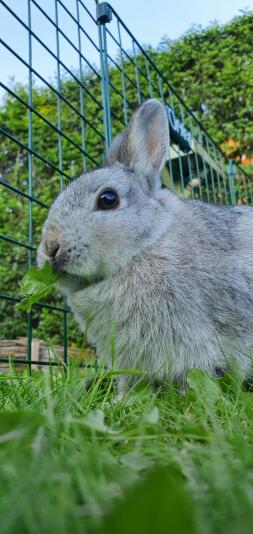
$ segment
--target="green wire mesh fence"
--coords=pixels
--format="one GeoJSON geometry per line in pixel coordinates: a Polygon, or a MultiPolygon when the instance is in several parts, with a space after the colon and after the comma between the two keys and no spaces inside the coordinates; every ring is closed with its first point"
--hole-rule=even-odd
{"type": "MultiPolygon", "coordinates": [[[[216,203],[235,204],[241,202],[251,205],[253,198],[252,179],[232,160],[227,161],[222,151],[157,67],[152,51],[142,47],[112,7],[106,3],[97,4],[92,0],[24,0],[20,2],[0,0],[1,46],[2,65],[7,65],[0,82],[0,133],[1,139],[0,162],[0,313],[1,323],[0,340],[23,336],[27,338],[27,355],[18,361],[28,365],[47,363],[35,360],[31,355],[34,337],[44,339],[50,346],[53,342],[63,347],[63,362],[68,362],[68,348],[76,339],[75,329],[65,303],[58,297],[36,304],[30,314],[17,310],[16,304],[19,300],[19,282],[29,265],[34,264],[41,228],[49,206],[57,194],[70,180],[102,163],[113,137],[126,126],[136,106],[146,99],[152,97],[159,98],[166,107],[170,131],[170,146],[167,163],[162,175],[164,184],[184,196],[216,203]],[[25,83],[17,83],[9,76],[13,73],[25,83]]],[[[10,355],[7,350],[0,353],[0,362],[8,362],[10,355]]],[[[51,364],[59,364],[51,358],[51,364]]]]}

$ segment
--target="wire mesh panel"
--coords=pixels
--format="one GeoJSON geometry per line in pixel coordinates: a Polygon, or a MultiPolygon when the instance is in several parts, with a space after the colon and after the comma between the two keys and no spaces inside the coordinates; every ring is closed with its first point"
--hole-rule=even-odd
{"type": "MultiPolygon", "coordinates": [[[[76,331],[65,302],[59,297],[50,297],[33,307],[33,311],[28,314],[17,309],[16,304],[19,300],[19,281],[29,266],[35,263],[36,248],[40,239],[42,225],[52,201],[71,179],[102,164],[114,135],[126,126],[135,108],[144,100],[151,97],[159,98],[166,107],[170,131],[170,147],[166,167],[163,172],[163,184],[183,196],[218,203],[252,203],[252,180],[233,161],[226,161],[223,153],[179,95],[175,92],[156,65],[153,51],[142,47],[117,14],[107,3],[97,4],[92,0],[23,0],[18,3],[14,0],[0,0],[1,54],[3,70],[0,85],[0,134],[1,138],[0,161],[0,294],[1,340],[27,337],[27,359],[23,355],[19,361],[32,366],[35,362],[33,338],[45,340],[49,346],[55,344],[63,346],[63,360],[68,361],[68,346],[76,342],[76,331]]],[[[0,352],[0,361],[8,361],[9,354],[0,352]]],[[[14,349],[11,356],[18,356],[14,349]]]]}
{"type": "Polygon", "coordinates": [[[21,336],[27,336],[27,358],[31,366],[32,354],[32,341],[34,337],[47,340],[48,344],[57,343],[64,346],[64,360],[67,361],[67,341],[74,341],[73,327],[69,324],[67,307],[60,297],[50,298],[34,307],[32,313],[27,314],[16,309],[19,292],[18,282],[29,266],[34,263],[42,224],[46,217],[48,207],[70,179],[101,164],[104,156],[104,132],[100,66],[100,55],[97,23],[94,17],[94,2],[70,1],[57,0],[48,2],[37,0],[28,0],[18,3],[10,0],[0,2],[1,38],[1,57],[6,68],[1,80],[1,143],[0,170],[1,234],[0,247],[1,265],[0,269],[1,281],[0,291],[1,339],[14,339],[21,336]],[[16,83],[11,76],[15,73],[22,83],[16,83]]]}
{"type": "Polygon", "coordinates": [[[154,62],[156,58],[152,49],[142,47],[113,8],[104,3],[97,6],[98,21],[100,20],[100,31],[103,35],[103,41],[106,45],[103,50],[104,62],[108,67],[108,85],[106,89],[107,97],[106,102],[111,112],[111,128],[113,137],[122,127],[122,121],[126,126],[134,109],[145,99],[154,97],[162,100],[167,110],[170,132],[170,149],[167,163],[163,178],[166,185],[188,197],[196,198],[217,203],[233,203],[242,197],[245,204],[252,202],[252,182],[246,174],[237,165],[233,164],[233,180],[229,178],[231,170],[221,149],[204,128],[194,113],[188,108],[183,100],[175,91],[154,62]]]}

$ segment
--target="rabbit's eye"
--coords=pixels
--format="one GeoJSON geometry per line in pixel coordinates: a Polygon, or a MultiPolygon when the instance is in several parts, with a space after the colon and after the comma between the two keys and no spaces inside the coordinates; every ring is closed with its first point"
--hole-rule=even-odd
{"type": "Polygon", "coordinates": [[[114,209],[118,207],[119,203],[119,199],[118,195],[115,191],[111,190],[106,190],[98,197],[97,202],[97,208],[101,210],[105,210],[114,209]]]}

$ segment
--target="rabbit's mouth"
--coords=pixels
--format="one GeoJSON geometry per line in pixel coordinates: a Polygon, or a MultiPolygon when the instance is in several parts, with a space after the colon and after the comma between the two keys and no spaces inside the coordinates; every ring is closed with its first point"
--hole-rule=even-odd
{"type": "Polygon", "coordinates": [[[99,272],[95,272],[87,275],[79,274],[79,269],[75,261],[74,268],[68,258],[64,256],[64,251],[60,253],[59,246],[51,250],[51,255],[49,255],[42,242],[39,248],[37,258],[37,263],[38,267],[42,268],[46,261],[50,263],[53,271],[58,275],[57,286],[63,293],[67,294],[71,293],[71,294],[103,281],[106,276],[105,270],[101,268],[99,272]]]}
{"type": "Polygon", "coordinates": [[[57,281],[57,285],[63,292],[67,294],[71,293],[72,294],[85,289],[90,286],[98,283],[104,280],[103,276],[96,275],[88,277],[84,277],[68,273],[69,272],[59,271],[59,277],[57,281]]]}

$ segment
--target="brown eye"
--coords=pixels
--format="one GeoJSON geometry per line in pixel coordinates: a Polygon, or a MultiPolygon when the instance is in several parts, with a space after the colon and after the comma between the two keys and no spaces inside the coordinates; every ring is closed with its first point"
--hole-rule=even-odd
{"type": "Polygon", "coordinates": [[[103,210],[108,210],[117,208],[119,204],[119,199],[118,195],[115,191],[111,190],[106,190],[98,197],[97,204],[98,209],[103,210]]]}

